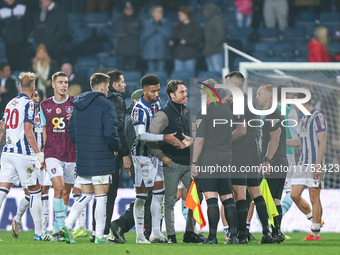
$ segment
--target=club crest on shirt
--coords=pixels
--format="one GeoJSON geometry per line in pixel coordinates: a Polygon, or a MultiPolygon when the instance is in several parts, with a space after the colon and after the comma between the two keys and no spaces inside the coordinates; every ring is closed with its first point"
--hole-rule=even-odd
{"type": "Polygon", "coordinates": [[[62,112],[60,108],[58,108],[60,107],[56,108],[56,114],[60,114],[62,112]]]}
{"type": "Polygon", "coordinates": [[[51,113],[51,110],[53,109],[46,109],[47,111],[47,113],[51,113]]]}
{"type": "Polygon", "coordinates": [[[54,169],[51,169],[51,173],[54,174],[56,173],[56,168],[52,168],[54,169]]]}
{"type": "Polygon", "coordinates": [[[154,110],[154,114],[158,113],[157,112],[157,108],[155,106],[154,110]]]}
{"type": "Polygon", "coordinates": [[[65,109],[67,114],[71,114],[73,112],[73,108],[75,107],[71,106],[66,106],[65,109]]]}

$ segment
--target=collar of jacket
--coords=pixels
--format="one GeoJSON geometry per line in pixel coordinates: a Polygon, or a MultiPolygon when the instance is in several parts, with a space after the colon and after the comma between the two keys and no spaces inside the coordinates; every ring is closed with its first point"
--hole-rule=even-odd
{"type": "Polygon", "coordinates": [[[186,116],[188,112],[188,108],[184,104],[180,104],[176,103],[170,99],[169,98],[169,103],[170,107],[171,107],[177,111],[177,113],[184,117],[185,116],[186,116]]]}
{"type": "Polygon", "coordinates": [[[111,85],[109,88],[108,96],[106,97],[109,97],[107,98],[116,96],[123,97],[121,93],[117,92],[111,85]]]}

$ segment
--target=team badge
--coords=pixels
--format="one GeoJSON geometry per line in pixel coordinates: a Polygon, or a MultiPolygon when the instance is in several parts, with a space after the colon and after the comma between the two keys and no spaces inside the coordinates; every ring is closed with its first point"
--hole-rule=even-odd
{"type": "Polygon", "coordinates": [[[62,112],[60,108],[58,108],[60,107],[56,108],[56,114],[60,114],[62,112]]]}
{"type": "Polygon", "coordinates": [[[40,123],[40,118],[38,117],[36,117],[35,120],[37,123],[40,123]]]}
{"type": "Polygon", "coordinates": [[[47,113],[51,113],[51,110],[53,109],[47,109],[47,113]]]}
{"type": "Polygon", "coordinates": [[[56,173],[56,168],[52,168],[54,169],[51,169],[51,173],[54,174],[56,173]]]}
{"type": "Polygon", "coordinates": [[[155,106],[154,110],[154,114],[158,113],[157,112],[157,108],[155,106]]]}
{"type": "Polygon", "coordinates": [[[143,162],[141,165],[140,163],[141,168],[145,167],[144,166],[143,162]]]}
{"type": "Polygon", "coordinates": [[[69,114],[71,114],[73,111],[73,106],[66,106],[65,110],[66,108],[66,113],[69,114]]]}

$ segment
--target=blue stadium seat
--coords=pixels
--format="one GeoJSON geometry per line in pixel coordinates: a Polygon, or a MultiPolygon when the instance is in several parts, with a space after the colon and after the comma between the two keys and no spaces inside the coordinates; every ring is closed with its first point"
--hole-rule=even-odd
{"type": "Polygon", "coordinates": [[[233,12],[223,12],[219,13],[219,14],[223,20],[225,24],[226,27],[235,27],[236,25],[235,13],[233,12]]]}
{"type": "Polygon", "coordinates": [[[99,66],[99,62],[98,58],[92,57],[79,57],[76,62],[75,67],[74,65],[76,73],[86,79],[87,79],[97,70],[99,66]]]}
{"type": "Polygon", "coordinates": [[[276,57],[291,58],[295,56],[295,45],[292,43],[279,43],[274,45],[272,51],[274,56],[276,57]]]}
{"type": "Polygon", "coordinates": [[[306,40],[306,29],[303,27],[299,27],[291,28],[293,27],[288,27],[284,30],[283,35],[283,37],[285,42],[305,42],[306,40]]]}
{"type": "Polygon", "coordinates": [[[200,24],[204,23],[206,20],[204,15],[203,12],[199,11],[198,12],[194,12],[193,15],[194,19],[200,24]]]}
{"type": "Polygon", "coordinates": [[[296,57],[292,59],[292,62],[308,62],[308,57],[296,57]]]}
{"type": "Polygon", "coordinates": [[[260,60],[263,62],[291,62],[293,58],[289,57],[285,58],[287,57],[267,57],[269,58],[264,58],[260,60]]]}
{"type": "Polygon", "coordinates": [[[201,0],[201,2],[202,8],[205,4],[209,3],[213,3],[219,7],[222,7],[224,3],[224,1],[222,0],[201,0]]]}
{"type": "Polygon", "coordinates": [[[190,85],[190,80],[191,78],[195,78],[195,72],[185,71],[172,71],[171,76],[170,74],[170,79],[173,80],[183,80],[186,84],[187,87],[191,86],[190,85]]]}
{"type": "Polygon", "coordinates": [[[231,66],[230,71],[238,71],[239,69],[239,64],[242,62],[253,62],[243,57],[238,57],[233,61],[232,68],[231,66]]]}
{"type": "Polygon", "coordinates": [[[222,77],[222,73],[220,72],[214,72],[204,71],[200,71],[197,76],[197,78],[202,78],[211,79],[209,78],[215,79],[217,76],[217,78],[221,78],[222,77]]]}
{"type": "Polygon", "coordinates": [[[338,12],[321,12],[319,20],[321,25],[326,25],[324,26],[333,25],[340,25],[340,13],[338,12]]]}
{"type": "Polygon", "coordinates": [[[308,49],[307,47],[308,43],[296,43],[295,46],[295,50],[297,51],[297,55],[300,57],[308,57],[308,49]]]}
{"type": "Polygon", "coordinates": [[[279,42],[279,40],[280,32],[278,28],[259,28],[257,32],[257,33],[259,37],[259,41],[262,42],[279,42]]]}
{"type": "Polygon", "coordinates": [[[85,17],[85,23],[87,27],[106,27],[108,24],[109,17],[107,13],[87,13],[85,17]]]}
{"type": "Polygon", "coordinates": [[[0,57],[5,57],[6,55],[6,49],[5,51],[6,48],[4,43],[2,42],[0,42],[0,57]]]}
{"type": "Polygon", "coordinates": [[[146,20],[151,18],[150,14],[148,13],[139,13],[139,16],[142,20],[146,20]]]}
{"type": "MultiPolygon", "coordinates": [[[[136,90],[140,89],[141,87],[138,82],[126,82],[126,87],[124,95],[127,98],[131,98],[131,94],[136,90]]],[[[125,72],[124,74],[124,79],[125,77],[125,72]]]]}
{"type": "Polygon", "coordinates": [[[161,91],[163,87],[165,91],[165,89],[167,84],[168,75],[166,71],[147,71],[143,74],[145,75],[149,74],[153,74],[157,76],[159,79],[160,81],[161,91]]]}
{"type": "Polygon", "coordinates": [[[123,73],[125,81],[128,82],[137,82],[135,83],[139,84],[140,80],[142,77],[142,75],[140,71],[124,71],[123,73]]]}
{"type": "Polygon", "coordinates": [[[272,54],[271,50],[272,46],[272,44],[267,42],[263,42],[261,43],[256,43],[253,45],[253,49],[252,56],[256,58],[263,58],[267,57],[272,54]]]}
{"type": "Polygon", "coordinates": [[[73,42],[80,42],[85,41],[89,39],[93,36],[93,32],[92,28],[78,28],[73,31],[72,39],[73,37],[73,42]]]}
{"type": "Polygon", "coordinates": [[[68,13],[68,18],[69,26],[72,28],[78,28],[82,26],[84,21],[84,17],[83,14],[79,13],[68,13]]]}
{"type": "Polygon", "coordinates": [[[168,19],[169,22],[173,23],[177,23],[178,21],[178,13],[176,12],[165,12],[164,17],[164,18],[168,19]]]}
{"type": "Polygon", "coordinates": [[[309,40],[314,37],[315,29],[317,28],[314,26],[310,26],[312,27],[307,27],[305,28],[306,34],[306,38],[309,40]]]}
{"type": "Polygon", "coordinates": [[[100,60],[100,64],[104,67],[108,68],[110,71],[113,70],[117,69],[117,62],[115,57],[105,57],[100,60]]]}
{"type": "Polygon", "coordinates": [[[311,11],[307,12],[303,12],[299,13],[297,18],[296,25],[299,26],[315,26],[315,22],[317,18],[317,14],[315,12],[311,11]]]}
{"type": "Polygon", "coordinates": [[[113,42],[115,38],[114,35],[114,29],[111,27],[104,27],[106,28],[101,28],[97,29],[97,35],[101,38],[107,38],[109,40],[113,42]]]}
{"type": "Polygon", "coordinates": [[[111,22],[113,23],[124,13],[118,12],[113,12],[111,18],[111,22]]]}
{"type": "Polygon", "coordinates": [[[340,54],[340,43],[329,43],[329,49],[332,55],[333,54],[340,54]]]}

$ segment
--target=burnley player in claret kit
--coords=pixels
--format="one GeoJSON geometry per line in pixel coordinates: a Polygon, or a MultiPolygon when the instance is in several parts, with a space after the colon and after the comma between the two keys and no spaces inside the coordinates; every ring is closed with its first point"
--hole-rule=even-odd
{"type": "Polygon", "coordinates": [[[52,85],[54,89],[54,96],[41,102],[40,109],[41,107],[41,124],[44,128],[43,133],[44,145],[44,149],[46,169],[52,182],[54,189],[54,196],[53,203],[55,214],[55,218],[53,236],[60,240],[59,231],[61,227],[65,225],[65,218],[68,210],[69,196],[71,189],[75,181],[75,162],[76,160],[75,145],[71,140],[67,131],[70,118],[74,108],[73,104],[71,102],[72,97],[67,95],[68,87],[68,78],[66,74],[62,72],[57,72],[52,77],[52,85]]]}

